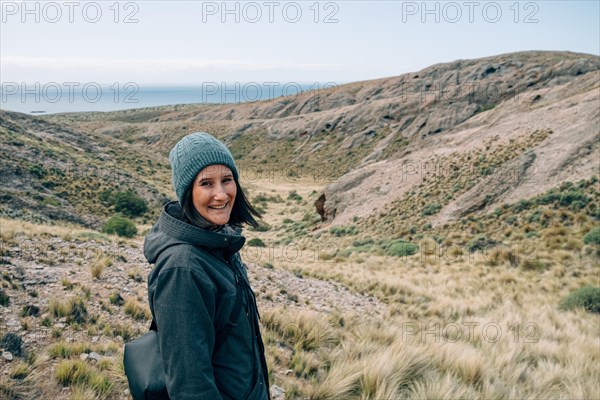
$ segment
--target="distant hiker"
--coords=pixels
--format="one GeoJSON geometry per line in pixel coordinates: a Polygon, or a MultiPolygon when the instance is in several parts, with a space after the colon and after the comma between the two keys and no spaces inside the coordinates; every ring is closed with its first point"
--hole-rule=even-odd
{"type": "Polygon", "coordinates": [[[245,266],[242,262],[239,252],[245,242],[240,230],[243,223],[258,227],[255,217],[262,216],[250,204],[240,186],[238,172],[233,157],[225,145],[207,133],[193,133],[180,140],[170,152],[169,159],[172,170],[172,183],[178,199],[165,204],[159,219],[145,239],[144,254],[148,261],[155,265],[148,278],[148,294],[150,309],[156,322],[168,393],[171,399],[206,399],[265,400],[270,398],[267,368],[258,320],[259,316],[254,294],[249,283],[245,266]]]}

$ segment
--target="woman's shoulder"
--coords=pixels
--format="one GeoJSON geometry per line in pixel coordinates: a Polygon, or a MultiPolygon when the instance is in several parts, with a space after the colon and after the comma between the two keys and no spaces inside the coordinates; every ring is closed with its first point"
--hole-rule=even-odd
{"type": "Polygon", "coordinates": [[[204,247],[195,245],[189,243],[181,242],[164,249],[159,256],[157,264],[162,264],[162,270],[173,268],[184,268],[196,270],[198,266],[208,266],[214,264],[215,259],[210,250],[204,247]]]}

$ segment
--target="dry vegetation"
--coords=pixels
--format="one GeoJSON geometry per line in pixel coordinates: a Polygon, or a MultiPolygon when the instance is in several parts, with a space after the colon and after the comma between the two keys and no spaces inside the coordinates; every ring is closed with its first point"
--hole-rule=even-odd
{"type": "MultiPolygon", "coordinates": [[[[417,252],[392,255],[393,243],[377,235],[381,227],[361,223],[351,226],[322,229],[306,234],[314,225],[310,207],[316,196],[310,185],[299,183],[287,196],[274,185],[262,184],[262,198],[278,195],[288,201],[266,201],[267,223],[274,225],[268,232],[247,232],[248,237],[260,237],[268,250],[252,252],[254,262],[265,263],[302,275],[340,282],[355,291],[375,296],[388,305],[387,314],[371,315],[348,313],[329,315],[291,313],[284,308],[269,310],[263,318],[274,381],[286,389],[286,398],[336,399],[340,398],[375,399],[426,398],[599,398],[597,383],[600,376],[599,318],[598,314],[600,277],[598,273],[599,239],[589,239],[598,225],[598,186],[596,178],[575,185],[568,184],[527,204],[508,205],[494,215],[470,219],[440,231],[429,227],[413,229],[401,220],[393,220],[396,225],[407,227],[403,235],[397,235],[401,250],[416,246],[417,252]],[[560,305],[562,299],[586,285],[594,287],[595,314],[582,308],[568,309],[560,305]],[[570,202],[586,197],[585,207],[569,209],[570,202]],[[563,206],[551,204],[548,197],[564,198],[563,206]],[[311,335],[318,338],[309,341],[312,345],[307,348],[304,344],[311,335]]],[[[376,222],[389,221],[388,216],[381,216],[376,222]]]]}
{"type": "MultiPolygon", "coordinates": [[[[250,245],[243,252],[252,274],[272,270],[287,271],[297,277],[335,281],[355,292],[376,297],[386,305],[384,311],[363,312],[343,310],[332,292],[311,294],[309,285],[297,292],[281,287],[278,293],[261,290],[263,284],[255,284],[260,305],[272,383],[285,390],[284,398],[336,399],[465,398],[599,398],[597,383],[600,377],[599,316],[582,308],[561,307],[561,301],[582,286],[600,287],[598,272],[598,239],[585,239],[597,224],[596,208],[587,206],[574,212],[564,207],[534,205],[531,209],[509,205],[498,215],[469,220],[466,226],[447,227],[442,241],[433,229],[417,230],[393,243],[362,226],[317,229],[319,219],[312,205],[320,188],[310,182],[261,182],[247,183],[251,199],[265,212],[264,227],[245,231],[250,245]],[[498,231],[507,241],[501,246],[478,247],[481,234],[489,240],[485,227],[494,225],[484,218],[514,221],[498,231]],[[328,298],[334,310],[324,311],[310,299],[321,295],[328,298]],[[536,240],[534,249],[522,245],[528,237],[536,240]],[[419,246],[414,254],[399,242],[419,246]],[[534,213],[540,220],[524,221],[534,213]],[[285,296],[285,304],[280,303],[277,296],[285,296]]],[[[3,274],[0,285],[9,302],[1,307],[2,333],[17,332],[24,338],[24,354],[10,362],[3,362],[0,393],[7,398],[108,399],[127,397],[121,360],[123,343],[144,331],[149,317],[145,295],[146,266],[141,261],[141,236],[127,240],[70,227],[36,225],[2,219],[3,274]],[[34,264],[56,272],[45,286],[29,282],[34,264]],[[121,253],[72,252],[62,261],[56,257],[80,246],[105,249],[121,245],[121,253]],[[44,244],[48,250],[28,259],[22,250],[28,241],[44,244]],[[24,306],[34,304],[40,308],[35,314],[24,306]]],[[[599,192],[594,178],[576,187],[597,204],[599,192]]],[[[564,185],[563,191],[574,190],[574,185],[564,185]]],[[[264,277],[252,276],[255,283],[264,277]]]]}
{"type": "Polygon", "coordinates": [[[321,105],[305,96],[239,105],[166,106],[154,109],[32,117],[0,112],[0,137],[4,184],[0,193],[0,399],[112,400],[129,398],[122,362],[123,344],[148,330],[150,316],[146,296],[146,279],[150,268],[142,254],[143,237],[158,215],[160,203],[172,195],[166,154],[178,138],[191,131],[208,131],[227,141],[238,163],[242,182],[252,203],[265,215],[259,228],[244,230],[247,241],[242,253],[258,298],[274,399],[300,399],[596,399],[600,398],[600,186],[596,169],[589,173],[598,141],[571,143],[571,157],[547,169],[559,182],[552,189],[511,200],[504,196],[530,176],[518,175],[513,182],[504,173],[528,171],[534,160],[548,160],[573,138],[592,136],[597,126],[597,57],[558,53],[526,53],[431,67],[416,74],[348,85],[330,93],[321,105]],[[495,104],[460,97],[457,104],[424,104],[416,98],[407,103],[396,91],[404,80],[425,84],[452,77],[458,71],[509,87],[534,84],[541,95],[529,102],[510,102],[510,90],[495,104]],[[393,198],[385,196],[399,188],[394,172],[406,155],[418,150],[430,153],[427,159],[448,169],[423,178],[393,198]],[[329,189],[344,194],[336,205],[367,209],[371,215],[339,212],[333,225],[323,225],[313,203],[329,189]],[[355,179],[341,176],[369,159],[388,169],[355,179]],[[566,121],[564,125],[531,125],[537,119],[566,121]],[[445,151],[447,138],[454,138],[456,151],[445,151]],[[503,122],[510,139],[495,130],[503,122]],[[579,127],[566,116],[586,122],[579,127]],[[452,131],[465,121],[466,131],[452,131]],[[548,114],[532,114],[545,106],[548,114]],[[575,168],[563,176],[561,168],[575,168]]]}

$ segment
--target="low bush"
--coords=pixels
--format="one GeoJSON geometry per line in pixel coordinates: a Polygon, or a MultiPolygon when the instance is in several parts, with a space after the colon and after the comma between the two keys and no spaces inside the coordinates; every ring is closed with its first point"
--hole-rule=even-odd
{"type": "Polygon", "coordinates": [[[113,195],[112,202],[114,205],[115,211],[131,217],[134,217],[142,215],[147,212],[148,208],[146,201],[131,190],[128,190],[123,192],[118,192],[113,195]]]}
{"type": "Polygon", "coordinates": [[[416,244],[399,240],[392,242],[386,250],[387,255],[398,257],[409,256],[415,254],[419,250],[419,246],[416,244]]]}
{"type": "Polygon", "coordinates": [[[487,238],[484,236],[478,236],[466,244],[466,248],[471,254],[479,250],[481,251],[486,250],[496,245],[497,243],[495,240],[487,238]]]}
{"type": "Polygon", "coordinates": [[[584,244],[589,244],[600,245],[600,227],[594,227],[583,237],[584,244]]]}
{"type": "Polygon", "coordinates": [[[2,348],[6,351],[10,352],[14,356],[19,357],[25,354],[22,347],[22,340],[20,336],[14,333],[10,332],[5,334],[4,334],[0,340],[0,348],[2,348]]]}
{"type": "Polygon", "coordinates": [[[8,296],[3,288],[0,288],[0,305],[5,307],[9,305],[10,301],[10,297],[8,296]]]}
{"type": "Polygon", "coordinates": [[[249,229],[251,231],[264,232],[270,230],[270,226],[266,223],[262,221],[258,221],[258,226],[256,227],[250,226],[249,229]]]}
{"type": "Polygon", "coordinates": [[[130,220],[124,217],[118,216],[113,216],[106,222],[102,229],[105,232],[111,234],[117,234],[118,236],[131,238],[137,234],[137,229],[134,223],[130,220]]]}
{"type": "Polygon", "coordinates": [[[584,308],[587,312],[600,313],[600,287],[585,286],[585,287],[580,288],[568,295],[560,304],[560,308],[564,310],[569,310],[577,308],[584,308]]]}
{"type": "Polygon", "coordinates": [[[288,200],[294,200],[297,202],[298,202],[302,201],[302,197],[294,190],[295,191],[290,191],[287,197],[288,200]]]}
{"type": "Polygon", "coordinates": [[[423,216],[427,216],[435,214],[443,207],[439,204],[435,203],[432,204],[428,204],[424,206],[421,212],[422,217],[423,216]]]}
{"type": "Polygon", "coordinates": [[[332,234],[337,237],[339,237],[349,235],[354,235],[358,233],[358,230],[356,226],[352,225],[353,226],[345,226],[331,227],[329,231],[332,234]]]}
{"type": "Polygon", "coordinates": [[[253,238],[248,241],[248,246],[259,247],[266,247],[265,243],[259,238],[253,238]]]}

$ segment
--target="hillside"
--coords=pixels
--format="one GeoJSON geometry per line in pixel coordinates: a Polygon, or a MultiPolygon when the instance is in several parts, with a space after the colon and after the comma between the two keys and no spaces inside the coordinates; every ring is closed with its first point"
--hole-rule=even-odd
{"type": "Polygon", "coordinates": [[[264,214],[259,228],[244,230],[247,241],[241,253],[257,296],[274,399],[336,400],[341,399],[518,398],[599,399],[600,224],[600,57],[564,52],[523,52],[435,65],[411,74],[343,85],[330,90],[253,103],[214,105],[179,105],[105,113],[71,113],[36,117],[0,110],[1,175],[0,203],[0,399],[108,400],[129,398],[121,360],[123,345],[149,327],[146,279],[151,267],[142,256],[143,237],[157,217],[161,203],[172,196],[167,152],[186,133],[203,130],[213,133],[229,144],[238,162],[242,182],[252,203],[264,214]],[[123,212],[138,228],[130,239],[100,231],[106,219],[123,212]]]}
{"type": "Polygon", "coordinates": [[[431,190],[441,192],[434,200],[443,208],[429,221],[435,226],[455,220],[472,211],[489,212],[508,199],[512,201],[529,198],[565,181],[589,177],[598,171],[598,123],[599,57],[563,52],[523,52],[435,65],[417,72],[394,77],[362,82],[266,101],[237,104],[164,107],[108,113],[65,114],[41,117],[45,121],[65,126],[80,134],[118,143],[130,152],[145,155],[147,161],[162,165],[171,146],[186,133],[199,130],[213,132],[230,145],[244,175],[250,179],[274,173],[284,180],[305,179],[331,184],[324,189],[323,219],[335,225],[345,225],[354,217],[365,217],[376,211],[387,213],[413,189],[430,177],[439,182],[431,190]]]}

